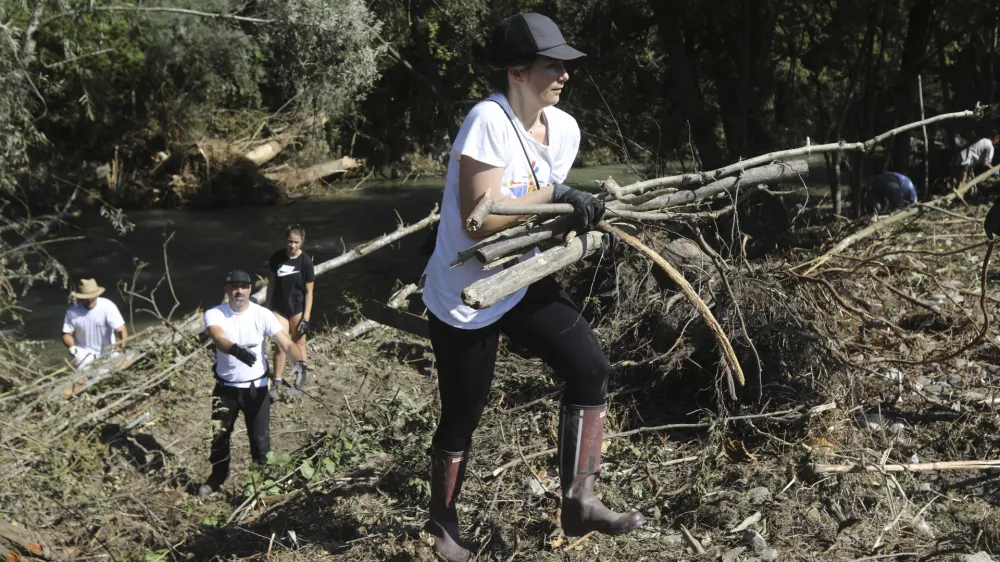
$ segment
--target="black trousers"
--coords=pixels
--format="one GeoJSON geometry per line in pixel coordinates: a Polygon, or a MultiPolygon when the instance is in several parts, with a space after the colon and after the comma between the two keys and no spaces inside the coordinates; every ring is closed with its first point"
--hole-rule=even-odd
{"type": "Polygon", "coordinates": [[[250,444],[251,456],[255,463],[266,464],[269,450],[270,401],[267,387],[235,388],[217,382],[212,397],[212,417],[214,433],[211,449],[210,462],[213,468],[208,484],[218,487],[227,479],[229,473],[231,436],[239,412],[243,413],[250,444]]]}
{"type": "Polygon", "coordinates": [[[530,286],[524,298],[492,325],[471,330],[460,329],[447,324],[429,314],[429,331],[436,360],[441,401],[441,417],[432,443],[440,450],[452,452],[464,451],[470,446],[472,435],[480,420],[493,380],[499,337],[501,333],[539,357],[554,370],[557,377],[565,382],[564,400],[568,403],[581,406],[597,406],[605,404],[610,365],[592,329],[570,298],[552,278],[545,278],[530,286]]]}

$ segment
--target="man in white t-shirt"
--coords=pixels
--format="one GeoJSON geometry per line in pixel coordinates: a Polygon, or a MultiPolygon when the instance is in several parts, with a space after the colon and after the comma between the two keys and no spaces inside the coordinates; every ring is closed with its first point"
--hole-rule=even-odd
{"type": "Polygon", "coordinates": [[[213,396],[212,420],[216,431],[212,442],[210,460],[212,472],[206,483],[199,488],[199,495],[206,496],[219,489],[228,477],[230,461],[230,439],[238,413],[243,412],[249,440],[253,462],[259,465],[266,464],[269,447],[270,404],[277,391],[268,392],[268,378],[270,374],[266,361],[264,339],[266,335],[297,362],[291,373],[295,376],[295,384],[290,394],[300,393],[306,383],[307,367],[299,351],[272,312],[250,301],[252,283],[250,275],[243,270],[235,269],[228,272],[224,287],[228,301],[205,312],[204,319],[206,330],[216,347],[214,372],[216,380],[213,396]]]}
{"type": "Polygon", "coordinates": [[[106,290],[97,284],[96,279],[83,279],[71,294],[78,301],[65,313],[62,334],[62,341],[75,361],[75,366],[79,369],[86,367],[103,354],[111,353],[114,346],[123,350],[128,336],[128,332],[123,318],[117,306],[109,300],[100,296],[106,290]]]}
{"type": "Polygon", "coordinates": [[[991,167],[996,145],[1000,144],[1000,132],[993,132],[990,138],[982,138],[961,151],[951,162],[954,176],[960,177],[958,189],[963,188],[969,176],[977,171],[983,171],[991,167]]]}

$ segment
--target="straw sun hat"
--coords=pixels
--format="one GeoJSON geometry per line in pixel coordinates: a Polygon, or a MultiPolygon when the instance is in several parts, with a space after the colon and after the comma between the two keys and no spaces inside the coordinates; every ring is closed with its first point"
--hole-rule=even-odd
{"type": "Polygon", "coordinates": [[[83,279],[79,282],[77,290],[70,292],[72,296],[78,299],[90,299],[95,298],[104,293],[105,289],[97,284],[96,279],[83,279]]]}

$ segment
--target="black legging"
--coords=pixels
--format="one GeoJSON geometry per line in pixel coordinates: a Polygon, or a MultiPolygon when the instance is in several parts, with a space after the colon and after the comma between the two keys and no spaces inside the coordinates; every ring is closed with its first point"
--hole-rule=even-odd
{"type": "Polygon", "coordinates": [[[567,403],[583,406],[596,406],[605,404],[610,366],[590,326],[570,298],[552,278],[546,278],[530,286],[522,300],[495,323],[485,327],[469,330],[457,328],[444,323],[433,315],[429,314],[429,330],[436,359],[441,400],[441,416],[433,441],[434,446],[444,451],[457,452],[467,450],[484,409],[493,378],[500,332],[544,360],[566,384],[564,398],[567,403]]]}

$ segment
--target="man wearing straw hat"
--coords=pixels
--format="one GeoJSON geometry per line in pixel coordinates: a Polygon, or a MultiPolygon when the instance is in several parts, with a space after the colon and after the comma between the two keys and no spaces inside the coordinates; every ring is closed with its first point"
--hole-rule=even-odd
{"type": "Polygon", "coordinates": [[[76,303],[68,309],[64,317],[62,341],[74,359],[77,368],[84,368],[104,353],[109,352],[116,343],[123,349],[129,335],[123,318],[117,306],[109,300],[100,296],[106,290],[97,284],[96,279],[81,279],[77,289],[70,294],[76,299],[76,303]]]}

